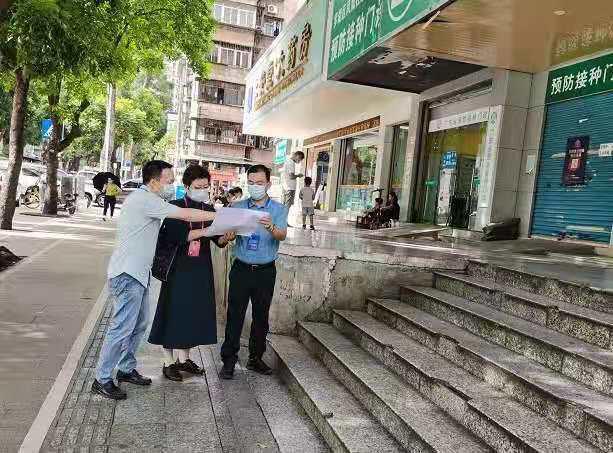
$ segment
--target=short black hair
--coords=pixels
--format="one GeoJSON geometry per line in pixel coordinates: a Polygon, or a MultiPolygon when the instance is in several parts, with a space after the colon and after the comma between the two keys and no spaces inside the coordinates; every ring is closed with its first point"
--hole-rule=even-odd
{"type": "Polygon", "coordinates": [[[148,184],[151,180],[160,178],[163,170],[173,168],[173,165],[165,161],[161,160],[153,160],[148,162],[144,165],[142,170],[143,184],[148,184]]]}
{"type": "Polygon", "coordinates": [[[381,198],[379,197],[375,199],[375,203],[382,204],[383,204],[384,200],[381,198]]]}
{"type": "Polygon", "coordinates": [[[206,169],[200,165],[196,164],[192,164],[186,168],[183,174],[182,181],[185,186],[188,187],[197,179],[207,179],[210,183],[210,174],[207,169],[206,169]]]}
{"type": "Polygon", "coordinates": [[[251,174],[262,172],[265,173],[267,181],[270,181],[271,174],[271,170],[266,166],[261,164],[257,164],[252,166],[247,170],[247,176],[251,174]]]}
{"type": "Polygon", "coordinates": [[[302,159],[306,158],[305,157],[305,156],[304,152],[300,151],[296,151],[295,153],[294,151],[294,156],[297,156],[301,158],[302,159]]]}
{"type": "Polygon", "coordinates": [[[241,195],[243,194],[243,190],[239,187],[235,187],[229,190],[229,194],[236,195],[240,193],[241,195]]]}
{"type": "Polygon", "coordinates": [[[304,181],[305,186],[310,186],[312,182],[312,178],[310,177],[306,177],[305,176],[304,181]]]}

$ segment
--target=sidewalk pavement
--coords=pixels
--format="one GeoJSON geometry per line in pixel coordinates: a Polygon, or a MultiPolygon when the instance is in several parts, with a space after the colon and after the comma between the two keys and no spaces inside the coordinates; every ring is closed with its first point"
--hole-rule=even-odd
{"type": "MultiPolygon", "coordinates": [[[[263,377],[238,366],[234,381],[222,381],[219,376],[221,369],[218,345],[195,348],[192,352],[192,360],[205,369],[205,375],[188,377],[181,383],[167,381],[161,374],[161,351],[159,347],[144,343],[138,355],[139,371],[154,380],[150,388],[121,384],[128,393],[128,400],[116,402],[91,393],[90,388],[94,378],[96,362],[112,311],[112,299],[109,298],[103,315],[93,332],[59,411],[46,437],[42,451],[47,452],[230,452],[323,452],[328,450],[316,429],[276,376],[263,377]]],[[[160,285],[153,284],[150,310],[153,314],[160,285]]],[[[242,355],[241,364],[247,359],[242,355]]]]}
{"type": "Polygon", "coordinates": [[[49,218],[26,215],[20,210],[15,219],[13,231],[0,231],[0,243],[16,254],[27,257],[16,265],[0,273],[0,395],[0,451],[16,451],[36,416],[84,323],[105,283],[105,269],[113,241],[114,229],[95,218],[95,211],[89,211],[71,218],[49,218]]]}
{"type": "MultiPolygon", "coordinates": [[[[128,387],[129,400],[117,403],[91,394],[90,389],[97,357],[112,308],[112,301],[105,288],[105,271],[114,240],[114,223],[101,221],[99,210],[95,208],[70,218],[46,218],[22,211],[16,216],[13,231],[0,233],[0,243],[25,259],[0,275],[0,452],[36,451],[42,442],[42,451],[156,452],[160,451],[231,452],[328,451],[315,428],[276,376],[266,377],[253,374],[238,367],[235,381],[221,381],[218,374],[221,368],[217,346],[203,347],[195,351],[193,359],[206,369],[205,376],[191,378],[180,384],[162,380],[159,348],[144,344],[139,353],[140,369],[155,380],[150,388],[128,387]]],[[[154,284],[150,308],[153,313],[159,287],[154,284]]]]}

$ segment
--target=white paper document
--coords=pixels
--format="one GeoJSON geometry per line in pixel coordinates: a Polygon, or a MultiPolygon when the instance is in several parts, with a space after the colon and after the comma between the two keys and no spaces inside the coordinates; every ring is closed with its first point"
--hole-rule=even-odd
{"type": "Polygon", "coordinates": [[[216,216],[212,224],[208,229],[207,236],[213,236],[222,235],[228,232],[236,232],[237,235],[248,236],[264,227],[259,223],[260,219],[270,215],[266,212],[247,209],[233,208],[221,208],[216,211],[216,216]]]}

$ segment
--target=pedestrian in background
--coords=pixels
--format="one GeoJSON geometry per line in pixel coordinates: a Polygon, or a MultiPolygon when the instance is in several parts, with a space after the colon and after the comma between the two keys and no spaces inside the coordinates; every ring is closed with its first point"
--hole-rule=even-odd
{"type": "Polygon", "coordinates": [[[146,386],[151,384],[151,379],[144,377],[136,370],[137,362],[135,355],[148,326],[148,295],[153,258],[161,221],[166,218],[173,218],[195,222],[213,221],[215,213],[189,208],[180,208],[164,201],[164,197],[170,197],[174,192],[172,164],[155,159],[145,164],[142,171],[143,185],[127,197],[118,222],[117,243],[110,260],[107,274],[109,292],[114,299],[114,309],[100,353],[96,371],[96,378],[92,384],[91,390],[107,398],[118,400],[127,398],[127,394],[114,383],[113,372],[117,367],[117,381],[146,386]]]}
{"type": "Polygon", "coordinates": [[[235,187],[231,189],[230,189],[228,193],[228,200],[229,206],[232,206],[234,202],[235,203],[243,199],[243,192],[241,188],[239,187],[235,187]]]}
{"type": "Polygon", "coordinates": [[[106,221],[107,212],[110,207],[110,218],[112,219],[114,215],[114,212],[117,199],[117,196],[121,194],[121,188],[109,177],[106,184],[103,188],[104,197],[103,220],[106,221]]]}
{"type": "Polygon", "coordinates": [[[297,185],[297,179],[303,177],[303,174],[297,174],[295,166],[304,160],[305,154],[301,151],[295,151],[291,158],[286,160],[284,167],[282,178],[283,198],[283,204],[289,209],[294,203],[295,196],[297,185]]]}
{"type": "Polygon", "coordinates": [[[235,203],[233,207],[259,211],[268,214],[259,221],[264,227],[247,237],[237,236],[234,251],[235,259],[229,275],[229,283],[227,317],[224,342],[221,349],[221,356],[224,364],[221,375],[222,379],[232,379],[240,348],[240,338],[249,301],[252,307],[252,320],[249,344],[249,358],[246,367],[263,375],[271,374],[272,370],[262,359],[266,346],[266,338],[269,328],[269,311],[274,292],[276,277],[275,262],[277,258],[280,241],[285,240],[287,233],[287,207],[269,198],[267,191],[271,188],[270,169],[263,165],[253,165],[247,171],[249,198],[235,203]]]}
{"type": "MultiPolygon", "coordinates": [[[[213,267],[211,256],[211,241],[219,247],[225,247],[229,241],[234,239],[234,235],[207,237],[207,232],[210,222],[195,223],[174,219],[165,219],[162,225],[158,239],[157,251],[169,248],[176,249],[167,278],[162,284],[156,311],[149,338],[149,343],[162,346],[164,355],[163,376],[172,381],[183,381],[182,372],[197,375],[203,374],[203,369],[190,359],[190,349],[202,345],[217,344],[217,330],[213,267]]],[[[183,199],[171,201],[171,205],[214,212],[209,193],[210,176],[208,171],[200,165],[190,165],[183,174],[183,183],[187,192],[183,199]]]]}
{"type": "Polygon", "coordinates": [[[313,189],[311,186],[312,182],[312,178],[306,176],[304,182],[304,186],[300,192],[299,197],[302,201],[302,211],[303,229],[306,229],[306,220],[308,215],[310,221],[310,229],[315,231],[314,222],[314,204],[315,194],[313,189]]]}

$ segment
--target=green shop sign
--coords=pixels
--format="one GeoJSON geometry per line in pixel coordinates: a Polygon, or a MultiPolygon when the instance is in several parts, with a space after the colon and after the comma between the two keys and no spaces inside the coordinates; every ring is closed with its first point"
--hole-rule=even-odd
{"type": "Polygon", "coordinates": [[[329,53],[328,76],[333,76],[348,64],[363,55],[376,44],[381,42],[399,31],[415,23],[433,11],[441,8],[451,0],[334,0],[334,9],[329,53]]]}
{"type": "Polygon", "coordinates": [[[558,69],[550,72],[546,97],[546,103],[553,103],[609,91],[613,91],[613,54],[609,54],[604,56],[558,69]]]}

